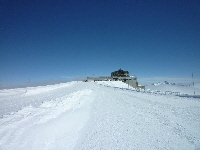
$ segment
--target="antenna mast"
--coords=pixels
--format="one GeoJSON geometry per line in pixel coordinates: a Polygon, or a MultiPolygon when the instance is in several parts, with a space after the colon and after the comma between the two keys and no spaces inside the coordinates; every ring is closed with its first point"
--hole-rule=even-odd
{"type": "MultiPolygon", "coordinates": [[[[194,88],[194,77],[192,72],[193,85],[194,88]]],[[[195,94],[195,88],[194,90],[194,96],[195,94]]]]}

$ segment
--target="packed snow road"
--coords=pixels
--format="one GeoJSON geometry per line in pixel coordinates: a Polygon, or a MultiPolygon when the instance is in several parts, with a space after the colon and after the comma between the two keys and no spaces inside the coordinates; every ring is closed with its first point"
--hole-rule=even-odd
{"type": "Polygon", "coordinates": [[[180,98],[175,96],[150,94],[139,92],[133,89],[119,88],[127,86],[121,82],[109,82],[109,87],[100,83],[88,82],[89,83],[80,82],[70,82],[63,84],[41,87],[5,90],[1,90],[0,95],[1,109],[0,113],[2,117],[0,119],[0,150],[25,150],[29,149],[38,150],[64,150],[73,149],[77,150],[84,149],[149,149],[166,149],[189,150],[200,149],[200,101],[197,99],[180,98]]]}

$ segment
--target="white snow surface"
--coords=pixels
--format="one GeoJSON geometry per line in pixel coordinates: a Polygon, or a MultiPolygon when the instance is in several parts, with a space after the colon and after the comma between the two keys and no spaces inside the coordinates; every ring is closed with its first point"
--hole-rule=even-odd
{"type": "MultiPolygon", "coordinates": [[[[153,92],[155,89],[141,90],[128,87],[128,85],[119,81],[91,82],[74,82],[65,83],[54,85],[37,87],[13,89],[5,90],[0,90],[0,150],[92,150],[96,150],[100,149],[107,150],[125,150],[129,149],[142,150],[161,150],[165,149],[182,150],[200,150],[200,99],[196,98],[179,97],[172,94],[165,94],[153,92]]],[[[180,88],[174,85],[167,85],[167,87],[157,86],[157,90],[167,89],[169,91],[179,92],[180,88]]],[[[189,91],[193,91],[192,87],[188,86],[181,92],[189,91]]]]}
{"type": "Polygon", "coordinates": [[[200,83],[195,83],[193,87],[193,85],[174,85],[166,84],[150,85],[146,86],[146,89],[155,90],[164,91],[162,92],[166,91],[179,92],[181,93],[179,94],[190,94],[190,95],[195,93],[196,94],[200,95],[200,83]]]}

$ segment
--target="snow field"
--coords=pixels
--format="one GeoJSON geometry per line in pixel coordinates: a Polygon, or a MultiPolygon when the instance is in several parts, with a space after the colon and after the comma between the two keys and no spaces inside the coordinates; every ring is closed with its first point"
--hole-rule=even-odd
{"type": "Polygon", "coordinates": [[[170,100],[164,96],[151,95],[140,93],[109,87],[107,87],[107,90],[98,90],[101,96],[99,96],[94,104],[92,112],[92,120],[89,129],[80,145],[77,149],[139,149],[194,149],[199,147],[200,137],[199,135],[200,131],[199,124],[200,126],[199,110],[199,106],[194,112],[193,107],[200,104],[196,101],[190,102],[190,105],[184,103],[184,99],[171,98],[170,100]],[[173,105],[180,102],[179,106],[173,105]]]}
{"type": "Polygon", "coordinates": [[[136,90],[132,88],[127,89],[128,85],[121,82],[105,81],[107,82],[73,82],[49,86],[8,90],[0,90],[0,100],[1,104],[0,109],[1,116],[0,121],[0,150],[53,150],[57,149],[60,150],[73,149],[77,150],[84,149],[150,149],[166,149],[189,150],[200,149],[200,103],[199,99],[183,98],[172,95],[160,95],[151,93],[141,90],[136,90]],[[7,91],[7,96],[5,93],[7,91]]]}
{"type": "MultiPolygon", "coordinates": [[[[41,87],[32,87],[24,88],[12,89],[6,90],[8,89],[2,90],[0,90],[0,101],[1,103],[0,116],[4,115],[8,115],[20,110],[25,107],[30,105],[34,106],[38,106],[41,105],[42,102],[53,100],[60,96],[64,95],[63,89],[71,87],[73,87],[73,85],[77,82],[69,82],[71,83],[66,83],[54,85],[45,86],[41,87]]],[[[70,93],[70,90],[64,90],[65,92],[70,93]]]]}
{"type": "Polygon", "coordinates": [[[146,89],[155,90],[165,91],[174,92],[179,92],[181,94],[194,94],[194,91],[196,95],[200,95],[200,83],[196,83],[195,86],[189,85],[182,86],[180,85],[173,85],[165,84],[161,84],[154,86],[156,85],[150,85],[146,86],[146,89]]]}
{"type": "Polygon", "coordinates": [[[39,106],[32,106],[32,105],[25,107],[17,112],[16,112],[11,115],[4,115],[0,122],[0,138],[1,136],[0,145],[0,149],[28,149],[72,149],[73,146],[78,137],[78,131],[82,128],[89,117],[89,111],[90,109],[89,104],[94,100],[89,97],[92,91],[91,89],[82,89],[61,97],[59,97],[54,100],[44,102],[39,106]],[[59,144],[55,143],[59,138],[59,144]]]}

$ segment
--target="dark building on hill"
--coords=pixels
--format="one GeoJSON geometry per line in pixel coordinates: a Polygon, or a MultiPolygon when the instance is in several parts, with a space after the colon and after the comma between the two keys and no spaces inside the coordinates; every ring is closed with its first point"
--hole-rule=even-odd
{"type": "Polygon", "coordinates": [[[129,72],[127,71],[123,71],[121,68],[117,71],[111,72],[111,76],[109,77],[87,77],[87,82],[96,81],[121,81],[129,85],[134,88],[140,88],[145,89],[145,87],[143,86],[138,86],[137,77],[135,76],[130,76],[129,72]]]}

